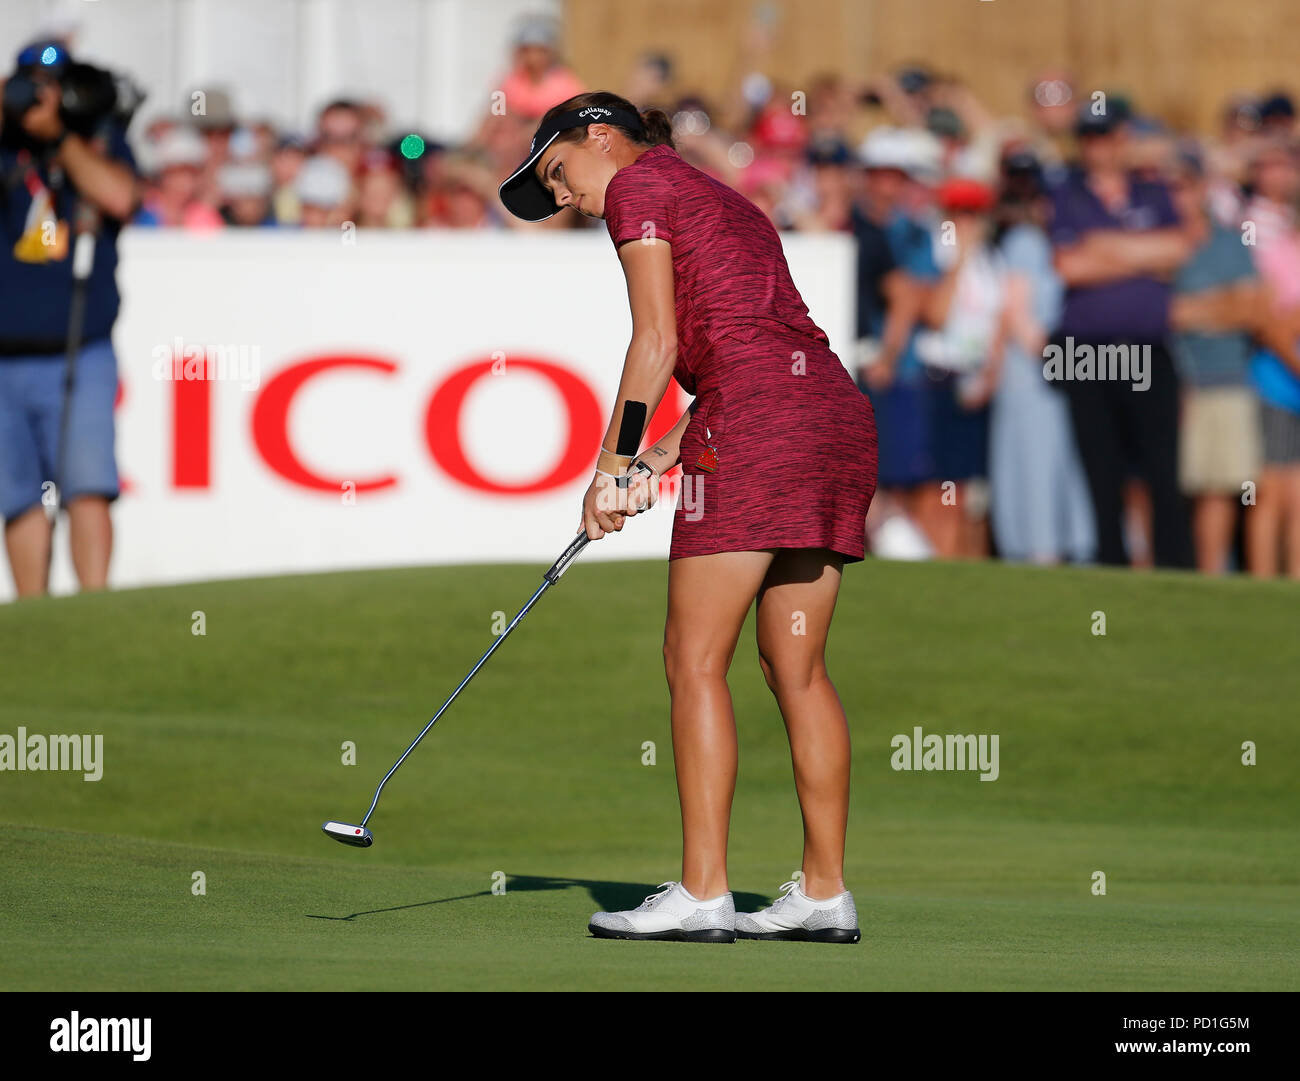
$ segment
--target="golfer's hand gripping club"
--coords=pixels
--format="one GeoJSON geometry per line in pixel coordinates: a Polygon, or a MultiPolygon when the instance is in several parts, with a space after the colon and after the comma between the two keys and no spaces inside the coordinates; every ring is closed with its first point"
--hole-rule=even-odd
{"type": "MultiPolygon", "coordinates": [[[[599,539],[607,533],[621,530],[627,518],[648,509],[656,502],[652,484],[656,475],[649,465],[642,461],[618,464],[616,475],[609,473],[616,465],[603,456],[595,477],[584,495],[579,530],[585,530],[591,539],[599,539]]],[[[646,407],[644,402],[628,400],[624,402],[616,457],[631,459],[636,455],[645,423],[646,407]]]]}

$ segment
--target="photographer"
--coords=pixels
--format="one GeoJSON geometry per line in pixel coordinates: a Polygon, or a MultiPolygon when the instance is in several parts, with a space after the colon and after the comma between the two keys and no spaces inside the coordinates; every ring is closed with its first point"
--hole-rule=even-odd
{"type": "Polygon", "coordinates": [[[82,589],[104,588],[113,544],[109,504],[120,493],[114,454],[114,404],[117,391],[116,361],[109,338],[120,306],[115,280],[117,233],[135,211],[139,195],[134,158],[125,140],[125,126],[138,100],[129,84],[95,68],[73,62],[62,45],[45,41],[22,50],[14,74],[4,83],[0,146],[0,509],[11,570],[18,596],[32,596],[48,590],[53,525],[45,510],[59,499],[68,510],[72,559],[82,589]]]}

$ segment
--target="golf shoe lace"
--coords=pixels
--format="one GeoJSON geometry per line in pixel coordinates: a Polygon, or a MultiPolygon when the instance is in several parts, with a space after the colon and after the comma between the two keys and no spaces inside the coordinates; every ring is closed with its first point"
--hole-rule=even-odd
{"type": "Polygon", "coordinates": [[[645,910],[653,908],[659,899],[663,897],[673,889],[677,884],[676,882],[667,882],[660,884],[658,892],[653,893],[645,898],[642,904],[639,908],[645,910]]]}
{"type": "Polygon", "coordinates": [[[780,892],[781,896],[774,901],[771,908],[775,910],[789,900],[794,891],[799,885],[799,879],[793,879],[781,885],[780,892]]]}

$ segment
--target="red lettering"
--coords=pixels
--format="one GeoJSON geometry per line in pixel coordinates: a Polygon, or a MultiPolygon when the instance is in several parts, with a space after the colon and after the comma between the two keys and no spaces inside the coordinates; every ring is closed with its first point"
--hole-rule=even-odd
{"type": "Polygon", "coordinates": [[[172,368],[173,404],[173,488],[207,488],[211,485],[211,384],[205,366],[200,369],[201,378],[185,379],[184,358],[179,352],[174,355],[172,368]]]}
{"type": "MultiPolygon", "coordinates": [[[[607,421],[594,394],[582,379],[560,365],[536,358],[511,356],[507,364],[510,369],[526,369],[547,378],[561,394],[568,422],[568,437],[559,459],[549,470],[536,479],[520,484],[504,484],[484,476],[469,461],[464,452],[460,421],[464,400],[471,387],[492,368],[492,361],[472,362],[453,372],[437,389],[430,400],[425,417],[426,441],[433,459],[449,476],[468,487],[499,494],[533,494],[564,485],[592,466],[607,421]]],[[[520,446],[520,453],[527,453],[525,444],[520,446]]],[[[512,438],[515,433],[506,433],[504,438],[512,438]]]]}
{"type": "Polygon", "coordinates": [[[324,477],[310,470],[299,458],[290,444],[288,433],[288,414],[295,396],[308,381],[327,371],[343,368],[362,369],[390,375],[397,369],[395,363],[364,356],[332,355],[292,365],[277,374],[263,388],[254,407],[252,419],[253,438],[259,454],[271,469],[290,482],[314,490],[339,493],[345,483],[352,482],[357,493],[379,490],[397,484],[396,476],[386,475],[365,479],[324,477]]]}
{"type": "MultiPolygon", "coordinates": [[[[488,478],[472,465],[465,452],[460,417],[466,396],[479,379],[491,372],[491,360],[474,361],[455,370],[437,387],[428,403],[424,420],[426,442],[433,460],[452,478],[470,488],[502,495],[534,494],[561,487],[594,468],[595,456],[609,419],[583,377],[554,362],[534,357],[511,357],[510,364],[544,376],[560,392],[567,422],[567,441],[556,464],[533,480],[509,485],[488,478]]],[[[388,474],[362,479],[325,477],[306,466],[290,443],[287,417],[297,394],[311,379],[335,369],[358,369],[391,376],[398,368],[393,362],[366,355],[322,355],[298,362],[277,373],[259,392],[251,414],[254,446],[269,468],[291,483],[314,491],[338,493],[348,480],[359,493],[395,486],[398,477],[388,474]]],[[[188,379],[178,376],[173,381],[172,448],[172,487],[179,489],[210,489],[212,482],[212,387],[208,378],[188,379]]],[[[686,405],[687,397],[674,380],[652,418],[642,445],[650,446],[673,427],[686,405]]],[[[117,406],[124,400],[125,388],[119,383],[117,406]]],[[[123,491],[132,485],[123,477],[123,491]]]]}

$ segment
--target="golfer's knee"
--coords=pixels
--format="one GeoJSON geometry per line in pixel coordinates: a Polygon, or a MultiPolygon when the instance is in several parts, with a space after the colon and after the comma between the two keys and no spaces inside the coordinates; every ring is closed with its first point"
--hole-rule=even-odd
{"type": "Polygon", "coordinates": [[[767,685],[774,695],[798,693],[805,691],[818,680],[827,677],[823,659],[767,653],[759,649],[759,665],[767,685]]]}
{"type": "Polygon", "coordinates": [[[666,678],[670,688],[683,686],[694,681],[716,679],[725,679],[730,658],[718,650],[711,650],[689,641],[666,638],[663,651],[666,678]]]}

